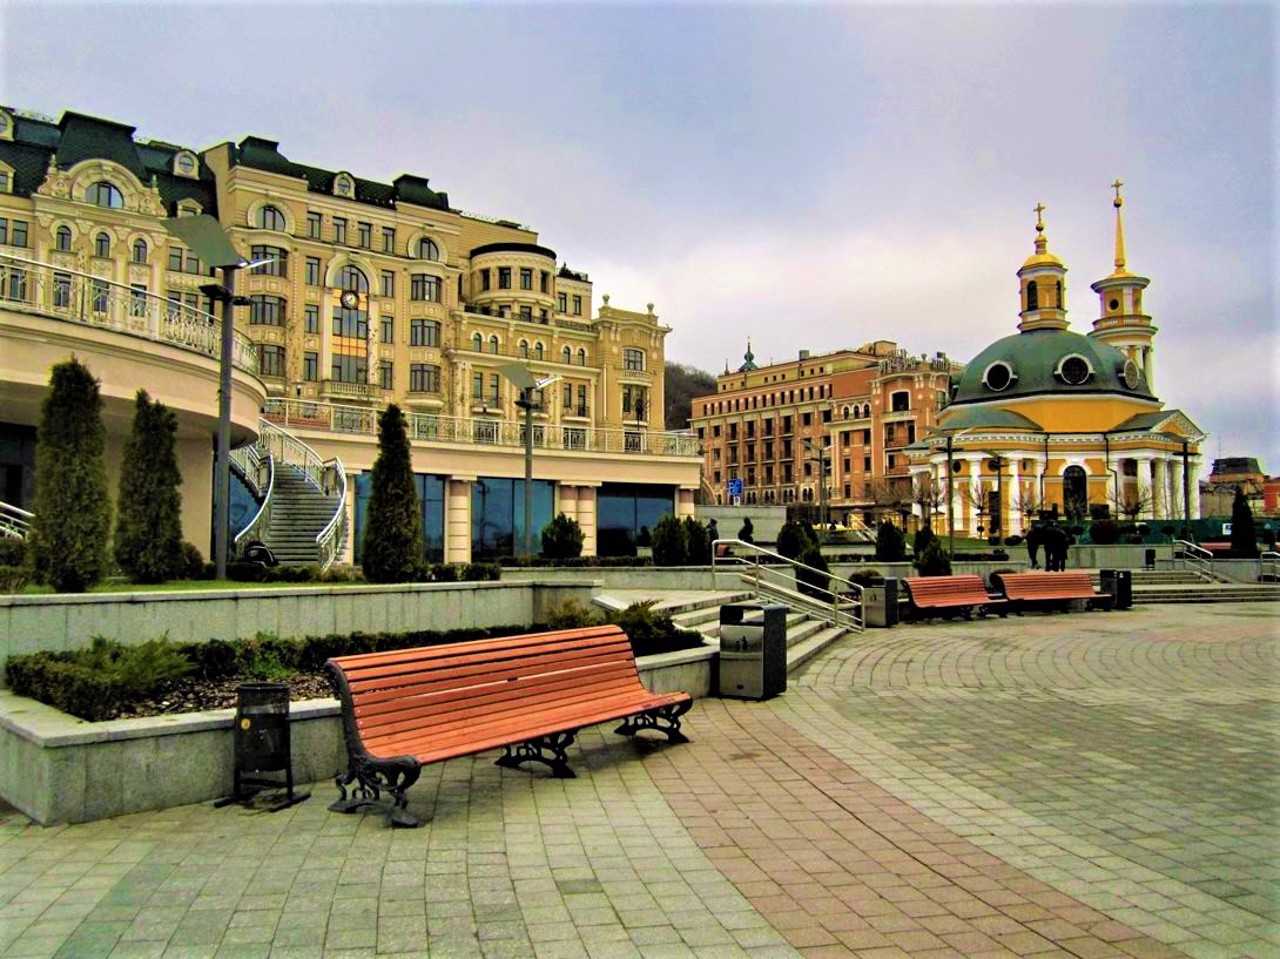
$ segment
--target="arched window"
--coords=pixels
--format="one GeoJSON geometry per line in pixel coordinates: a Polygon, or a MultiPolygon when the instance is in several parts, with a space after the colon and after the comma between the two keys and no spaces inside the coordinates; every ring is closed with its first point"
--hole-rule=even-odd
{"type": "Polygon", "coordinates": [[[521,358],[528,358],[529,352],[529,346],[528,341],[523,339],[519,341],[518,348],[518,356],[521,358]]]}
{"type": "Polygon", "coordinates": [[[69,227],[64,225],[59,227],[56,232],[56,249],[60,251],[70,251],[72,242],[72,233],[69,227]]]}
{"type": "Polygon", "coordinates": [[[541,360],[544,358],[544,344],[540,341],[536,341],[534,348],[534,359],[541,360]]]}
{"type": "Polygon", "coordinates": [[[562,348],[562,360],[563,364],[568,365],[571,363],[571,358],[572,356],[570,347],[566,346],[562,348]]]}
{"type": "Polygon", "coordinates": [[[1065,468],[1063,475],[1063,493],[1064,511],[1067,517],[1074,520],[1083,518],[1088,511],[1087,475],[1082,467],[1075,465],[1065,468]]]}
{"type": "Polygon", "coordinates": [[[369,286],[367,278],[361,269],[352,265],[343,266],[338,275],[338,287],[345,291],[352,291],[363,294],[368,292],[369,286]]]}
{"type": "Polygon", "coordinates": [[[1026,293],[1026,310],[1032,310],[1038,309],[1038,289],[1036,281],[1028,281],[1026,293]]]}
{"type": "Polygon", "coordinates": [[[94,255],[97,257],[105,258],[110,256],[110,238],[107,233],[101,232],[95,236],[94,255]]]}
{"type": "Polygon", "coordinates": [[[142,264],[147,263],[148,255],[148,247],[145,240],[139,238],[134,241],[132,249],[132,262],[142,264]]]}
{"type": "Polygon", "coordinates": [[[471,342],[472,342],[472,350],[476,352],[481,352],[483,349],[483,337],[479,332],[473,334],[471,342]]]}
{"type": "Polygon", "coordinates": [[[432,240],[428,238],[421,238],[418,243],[417,255],[419,259],[434,261],[438,261],[440,258],[438,245],[432,240]]]}
{"type": "Polygon", "coordinates": [[[1062,283],[1060,280],[1055,282],[1056,296],[1056,305],[1058,309],[1065,310],[1065,305],[1063,295],[1062,283]]]}
{"type": "Polygon", "coordinates": [[[257,224],[259,228],[284,232],[286,228],[286,220],[284,215],[277,207],[268,205],[261,208],[258,213],[257,224]]]}
{"type": "Polygon", "coordinates": [[[577,352],[578,366],[586,366],[586,352],[584,348],[579,348],[577,352]]]}
{"type": "Polygon", "coordinates": [[[489,348],[489,352],[492,354],[499,354],[499,340],[497,335],[491,335],[488,342],[489,348]]]}
{"type": "Polygon", "coordinates": [[[122,193],[112,184],[106,181],[99,181],[87,188],[85,198],[87,202],[103,207],[112,208],[120,208],[124,207],[122,193]]]}

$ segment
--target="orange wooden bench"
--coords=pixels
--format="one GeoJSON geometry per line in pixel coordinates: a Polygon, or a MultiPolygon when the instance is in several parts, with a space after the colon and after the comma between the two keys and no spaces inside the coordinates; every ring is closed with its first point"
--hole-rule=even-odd
{"type": "Polygon", "coordinates": [[[629,639],[618,626],[599,626],[333,658],[325,665],[341,703],[349,765],[335,780],[341,796],[328,808],[346,813],[377,803],[384,788],[392,800],[387,812],[392,826],[416,826],[419,820],[407,813],[405,792],[418,779],[421,765],[503,747],[498,765],[514,767],[529,761],[544,762],[558,778],[574,778],[566,753],[580,728],[627,717],[615,732],[629,736],[647,728],[666,734],[671,742],[688,742],[680,730],[680,716],[691,707],[691,696],[682,692],[653,694],[641,684],[629,639]]]}
{"type": "Polygon", "coordinates": [[[1046,571],[1042,572],[992,573],[992,581],[1019,613],[1026,606],[1064,606],[1072,600],[1085,600],[1088,608],[1101,607],[1110,603],[1110,595],[1095,589],[1089,574],[1084,571],[1046,571]]]}
{"type": "Polygon", "coordinates": [[[927,618],[935,612],[959,612],[968,620],[976,609],[981,617],[990,612],[998,612],[1002,617],[1007,615],[1005,598],[989,596],[982,576],[975,574],[958,574],[949,576],[927,577],[910,577],[902,579],[914,618],[927,618]]]}

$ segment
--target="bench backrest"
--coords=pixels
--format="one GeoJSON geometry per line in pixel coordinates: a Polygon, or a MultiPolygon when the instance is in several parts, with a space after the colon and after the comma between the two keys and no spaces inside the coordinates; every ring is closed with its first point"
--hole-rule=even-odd
{"type": "Polygon", "coordinates": [[[1032,599],[1044,596],[1055,596],[1065,594],[1082,597],[1092,597],[1095,591],[1089,573],[1082,571],[1058,571],[1052,572],[997,573],[1002,590],[1008,598],[1023,598],[1032,599]]]}
{"type": "Polygon", "coordinates": [[[913,600],[930,598],[934,596],[980,595],[985,599],[986,593],[985,584],[981,576],[976,574],[955,574],[950,576],[928,577],[908,577],[903,579],[909,594],[913,600]]]}
{"type": "Polygon", "coordinates": [[[393,738],[413,730],[428,728],[459,728],[510,715],[513,703],[525,711],[552,710],[570,701],[605,698],[642,689],[630,641],[618,626],[600,626],[333,658],[326,664],[366,746],[373,746],[380,737],[393,738]]]}

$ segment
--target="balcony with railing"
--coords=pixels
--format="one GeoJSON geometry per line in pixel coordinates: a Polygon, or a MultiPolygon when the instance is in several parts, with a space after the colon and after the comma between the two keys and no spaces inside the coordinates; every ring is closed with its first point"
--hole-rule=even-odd
{"type": "Polygon", "coordinates": [[[330,379],[321,381],[320,388],[320,395],[327,398],[354,400],[372,402],[380,402],[384,392],[378,385],[361,382],[349,382],[330,379]]]}
{"type": "MultiPolygon", "coordinates": [[[[597,453],[637,453],[666,457],[700,457],[697,436],[690,431],[655,432],[633,429],[606,429],[544,423],[535,425],[533,439],[536,449],[597,453]]],[[[411,440],[466,445],[480,445],[514,449],[524,449],[524,430],[522,422],[481,417],[450,417],[432,413],[410,412],[406,414],[408,436],[411,440]]],[[[299,429],[376,437],[379,410],[321,402],[270,398],[263,408],[267,419],[299,429]]]]}
{"type": "MultiPolygon", "coordinates": [[[[0,253],[0,309],[38,315],[153,341],[217,358],[221,353],[221,320],[212,314],[144,290],[85,273],[7,253],[0,253]]],[[[255,347],[248,336],[233,330],[232,364],[241,370],[256,374],[258,365],[255,347]]]]}

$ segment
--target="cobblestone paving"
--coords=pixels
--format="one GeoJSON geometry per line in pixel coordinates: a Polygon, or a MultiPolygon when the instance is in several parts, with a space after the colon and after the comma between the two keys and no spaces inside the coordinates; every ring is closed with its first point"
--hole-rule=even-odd
{"type": "Polygon", "coordinates": [[[867,957],[871,959],[1020,956],[1280,957],[1280,672],[1275,605],[1259,604],[1026,617],[876,630],[844,642],[815,660],[784,696],[766,703],[705,700],[688,717],[691,744],[676,747],[626,743],[604,728],[584,731],[574,752],[575,781],[499,769],[489,755],[428,767],[410,794],[412,810],[432,820],[420,830],[388,830],[379,818],[329,814],[330,783],[298,807],[274,814],[201,805],[70,827],[37,828],[16,813],[0,819],[0,956],[55,959],[355,959],[387,957],[588,957],[867,957]]]}

